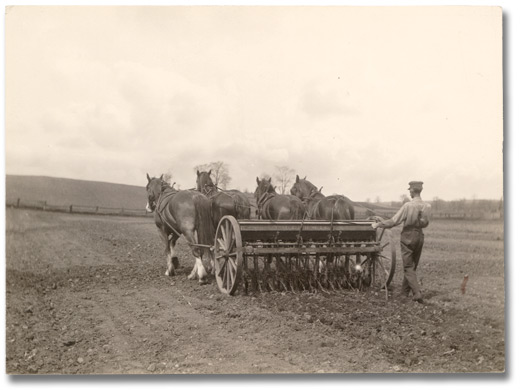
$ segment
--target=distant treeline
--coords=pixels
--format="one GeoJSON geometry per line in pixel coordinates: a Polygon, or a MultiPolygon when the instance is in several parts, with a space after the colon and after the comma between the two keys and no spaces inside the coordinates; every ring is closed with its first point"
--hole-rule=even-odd
{"type": "MultiPolygon", "coordinates": [[[[447,218],[458,216],[462,218],[472,218],[476,219],[481,218],[503,218],[503,200],[475,199],[463,199],[447,201],[439,198],[435,198],[431,200],[426,201],[431,204],[434,217],[447,218]]],[[[397,208],[401,207],[402,202],[391,202],[389,206],[397,208]]]]}
{"type": "MultiPolygon", "coordinates": [[[[37,176],[26,176],[6,175],[6,206],[10,207],[33,208],[51,211],[80,212],[103,214],[136,215],[147,215],[144,209],[146,202],[146,192],[144,187],[100,182],[37,176]]],[[[437,198],[426,201],[432,205],[433,218],[492,219],[503,218],[503,200],[467,199],[448,201],[437,198]]],[[[355,211],[356,217],[361,219],[373,215],[389,218],[402,206],[403,201],[384,202],[366,202],[355,202],[355,211]]],[[[247,193],[252,207],[252,217],[256,216],[256,201],[252,193],[247,193]]],[[[409,201],[408,197],[403,197],[404,201],[409,201]]]]}

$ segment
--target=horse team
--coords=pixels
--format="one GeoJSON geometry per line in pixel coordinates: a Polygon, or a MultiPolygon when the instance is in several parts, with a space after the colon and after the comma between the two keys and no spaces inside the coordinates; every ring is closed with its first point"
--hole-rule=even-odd
{"type": "MultiPolygon", "coordinates": [[[[195,261],[194,266],[188,278],[193,279],[198,278],[199,283],[205,283],[208,272],[213,269],[212,248],[215,230],[221,218],[225,215],[231,215],[238,219],[251,219],[251,206],[247,196],[236,190],[222,191],[212,182],[211,171],[197,172],[197,190],[175,190],[163,181],[163,177],[152,178],[147,174],[148,183],[146,187],[148,198],[147,211],[154,212],[155,223],[165,246],[167,265],[166,275],[171,276],[175,275],[175,269],[179,267],[179,262],[174,250],[177,241],[182,234],[190,245],[195,261]]],[[[271,179],[256,179],[257,187],[254,193],[257,209],[257,217],[261,219],[274,220],[301,220],[306,218],[321,220],[349,220],[354,219],[353,201],[342,195],[326,196],[309,181],[297,175],[290,195],[278,194],[271,183],[271,179]]]]}

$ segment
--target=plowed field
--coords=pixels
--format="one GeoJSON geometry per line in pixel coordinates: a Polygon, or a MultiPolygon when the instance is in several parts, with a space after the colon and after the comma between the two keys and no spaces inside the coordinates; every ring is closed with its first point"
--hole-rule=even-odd
{"type": "Polygon", "coordinates": [[[427,230],[423,255],[418,270],[426,301],[423,305],[398,297],[402,273],[400,258],[393,284],[395,293],[387,301],[382,293],[349,291],[325,293],[267,293],[226,297],[219,293],[214,281],[204,286],[186,278],[193,265],[188,246],[180,239],[178,250],[181,266],[176,277],[164,277],[165,265],[162,243],[151,218],[107,217],[8,209],[6,213],[6,368],[10,374],[187,374],[243,373],[500,372],[505,368],[504,336],[504,237],[502,221],[433,221],[427,230]],[[465,274],[469,277],[464,295],[460,287],[465,274]]]}

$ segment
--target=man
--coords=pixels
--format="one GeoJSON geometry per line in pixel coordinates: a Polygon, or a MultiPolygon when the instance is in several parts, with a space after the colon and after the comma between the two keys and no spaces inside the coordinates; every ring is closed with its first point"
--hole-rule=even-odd
{"type": "Polygon", "coordinates": [[[376,228],[380,227],[389,228],[404,223],[401,235],[401,250],[403,262],[404,276],[401,293],[407,297],[412,290],[413,296],[413,300],[423,304],[423,298],[417,278],[416,271],[421,254],[424,240],[424,235],[422,229],[428,226],[431,209],[431,205],[422,201],[420,195],[423,188],[423,181],[411,181],[408,188],[412,200],[404,204],[398,212],[390,219],[380,222],[374,222],[371,227],[376,228]]]}

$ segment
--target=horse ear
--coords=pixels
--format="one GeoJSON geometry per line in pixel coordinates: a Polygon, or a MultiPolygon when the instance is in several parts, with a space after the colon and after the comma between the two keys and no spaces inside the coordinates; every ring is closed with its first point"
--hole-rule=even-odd
{"type": "Polygon", "coordinates": [[[148,182],[152,181],[151,180],[151,179],[148,173],[147,174],[146,173],[148,182]]]}
{"type": "Polygon", "coordinates": [[[321,193],[323,186],[319,189],[318,193],[319,191],[321,193]]]}
{"type": "Polygon", "coordinates": [[[212,170],[211,168],[208,172],[208,175],[211,175],[212,170]]]}
{"type": "Polygon", "coordinates": [[[258,177],[256,177],[257,185],[260,185],[260,181],[258,177]]]}
{"type": "Polygon", "coordinates": [[[197,168],[196,174],[197,172],[197,177],[201,176],[200,175],[200,173],[198,169],[197,168]]]}
{"type": "Polygon", "coordinates": [[[306,176],[302,179],[305,180],[306,180],[306,176]]]}
{"type": "Polygon", "coordinates": [[[271,182],[271,176],[268,181],[270,184],[271,182]]]}
{"type": "Polygon", "coordinates": [[[298,183],[300,179],[298,174],[297,176],[296,174],[296,183],[298,183]]]}
{"type": "Polygon", "coordinates": [[[163,175],[162,173],[159,179],[162,181],[163,179],[163,175]]]}

